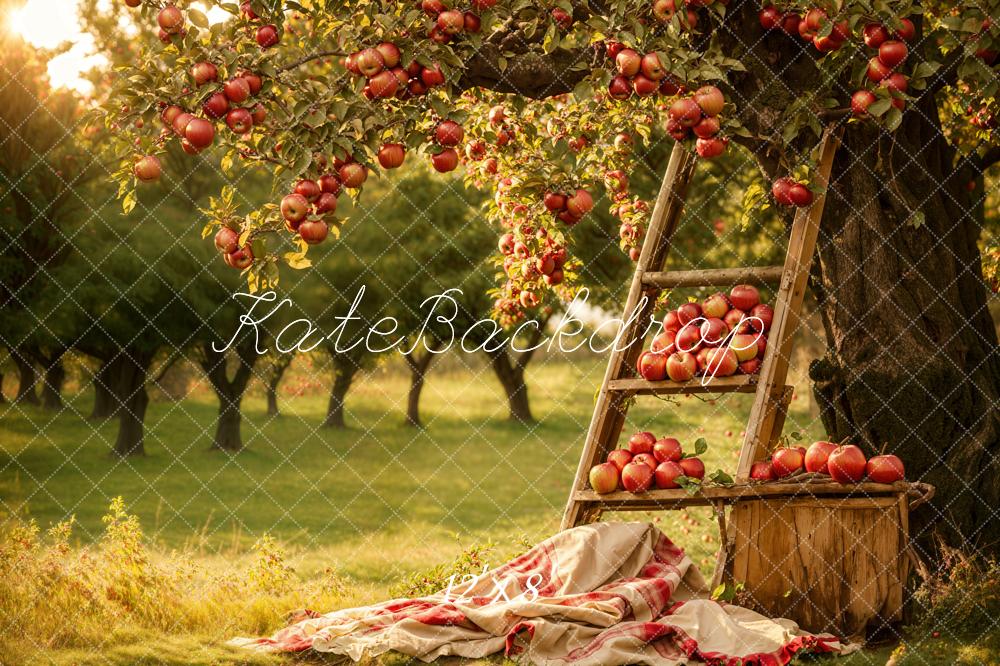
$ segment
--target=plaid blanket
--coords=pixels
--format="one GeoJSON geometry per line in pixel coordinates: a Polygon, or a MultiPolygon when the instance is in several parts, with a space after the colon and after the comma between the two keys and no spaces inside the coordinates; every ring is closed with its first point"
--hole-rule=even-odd
{"type": "Polygon", "coordinates": [[[502,566],[428,597],[397,600],[320,615],[306,611],[305,618],[267,638],[235,639],[230,643],[261,651],[315,651],[335,653],[359,660],[393,650],[427,661],[446,656],[477,658],[500,652],[514,659],[540,665],[606,666],[620,664],[672,665],[700,661],[712,664],[787,664],[797,652],[845,652],[856,646],[845,645],[832,635],[808,635],[789,620],[770,619],[748,609],[707,599],[705,581],[690,559],[658,529],[649,523],[597,523],[563,531],[502,566]]]}

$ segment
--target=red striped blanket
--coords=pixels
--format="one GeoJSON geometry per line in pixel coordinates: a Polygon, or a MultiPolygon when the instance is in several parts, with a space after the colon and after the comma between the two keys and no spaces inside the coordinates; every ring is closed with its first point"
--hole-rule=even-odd
{"type": "Polygon", "coordinates": [[[767,618],[748,609],[707,599],[704,580],[687,555],[654,526],[646,523],[598,523],[563,531],[513,560],[470,581],[428,597],[398,600],[320,615],[309,611],[304,619],[266,638],[236,639],[231,643],[262,651],[316,651],[340,654],[358,660],[393,650],[428,661],[447,655],[475,658],[498,653],[538,665],[587,666],[626,664],[673,665],[699,661],[714,664],[787,664],[797,652],[845,652],[854,649],[829,635],[812,635],[799,630],[792,621],[767,618]]]}

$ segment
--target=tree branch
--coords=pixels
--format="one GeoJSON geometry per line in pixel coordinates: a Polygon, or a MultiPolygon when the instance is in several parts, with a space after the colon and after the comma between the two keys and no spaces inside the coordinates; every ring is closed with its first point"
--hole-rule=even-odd
{"type": "Polygon", "coordinates": [[[304,57],[278,68],[277,72],[285,72],[299,67],[312,61],[328,57],[343,57],[347,55],[338,51],[320,51],[304,57]]]}

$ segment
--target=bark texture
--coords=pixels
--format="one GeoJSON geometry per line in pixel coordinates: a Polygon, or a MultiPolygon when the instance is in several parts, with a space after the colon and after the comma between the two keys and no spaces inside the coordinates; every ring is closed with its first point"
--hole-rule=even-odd
{"type": "Polygon", "coordinates": [[[278,401],[278,388],[285,373],[294,358],[293,354],[279,354],[272,362],[269,369],[266,383],[267,415],[273,417],[280,416],[280,411],[278,401]]]}
{"type": "Polygon", "coordinates": [[[535,354],[533,348],[541,338],[547,319],[539,322],[538,328],[533,327],[526,341],[518,341],[518,347],[527,351],[512,351],[509,344],[487,353],[491,367],[504,390],[508,400],[509,416],[511,420],[523,423],[533,423],[534,418],[531,412],[527,386],[525,380],[525,370],[535,354]]]}
{"type": "Polygon", "coordinates": [[[40,401],[36,390],[37,378],[37,372],[31,355],[28,350],[15,348],[10,351],[18,373],[18,390],[14,400],[16,404],[39,405],[40,401]]]}
{"type": "Polygon", "coordinates": [[[105,419],[110,418],[114,415],[115,403],[112,386],[115,379],[111,362],[104,361],[100,366],[93,379],[92,383],[95,398],[93,407],[90,415],[90,419],[105,419]]]}
{"type": "Polygon", "coordinates": [[[328,348],[332,363],[333,371],[333,378],[326,416],[323,423],[323,427],[336,428],[346,428],[345,411],[346,396],[352,386],[355,375],[362,369],[362,364],[366,357],[363,345],[359,345],[354,351],[346,353],[337,353],[332,348],[328,348]]]}
{"type": "Polygon", "coordinates": [[[44,408],[52,410],[60,410],[65,406],[61,397],[67,374],[63,361],[64,350],[57,350],[48,356],[39,358],[43,363],[44,371],[43,382],[41,386],[41,403],[44,408]]]}
{"type": "Polygon", "coordinates": [[[119,419],[119,427],[113,452],[120,457],[145,455],[144,442],[144,420],[149,401],[146,385],[147,375],[154,356],[154,351],[125,348],[112,361],[114,411],[119,419]]]}

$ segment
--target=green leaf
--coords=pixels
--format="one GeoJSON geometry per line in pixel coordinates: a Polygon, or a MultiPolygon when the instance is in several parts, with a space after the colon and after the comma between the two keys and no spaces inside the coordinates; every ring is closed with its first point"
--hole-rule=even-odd
{"type": "Polygon", "coordinates": [[[886,117],[886,125],[889,130],[892,131],[896,130],[900,125],[902,120],[902,112],[898,108],[893,107],[889,111],[886,117]]]}
{"type": "Polygon", "coordinates": [[[205,14],[198,10],[190,6],[187,11],[188,17],[194,25],[203,28],[209,28],[209,22],[205,14]]]}
{"type": "Polygon", "coordinates": [[[707,451],[708,447],[707,441],[703,438],[698,438],[695,442],[695,456],[703,455],[702,454],[707,451]]]}
{"type": "Polygon", "coordinates": [[[870,115],[878,117],[884,115],[892,106],[892,98],[882,98],[871,104],[868,108],[868,112],[870,115]]]}
{"type": "Polygon", "coordinates": [[[733,485],[734,481],[733,477],[721,469],[718,469],[708,476],[709,481],[717,484],[726,486],[733,485]]]}
{"type": "Polygon", "coordinates": [[[925,215],[922,211],[914,211],[909,220],[909,223],[915,228],[920,228],[925,222],[925,215]]]}
{"type": "Polygon", "coordinates": [[[697,494],[701,487],[701,481],[698,479],[688,477],[683,475],[675,478],[675,482],[688,493],[687,494],[692,495],[697,494]]]}
{"type": "Polygon", "coordinates": [[[132,189],[127,193],[122,201],[123,215],[129,215],[137,204],[137,197],[136,190],[132,189]]]}

